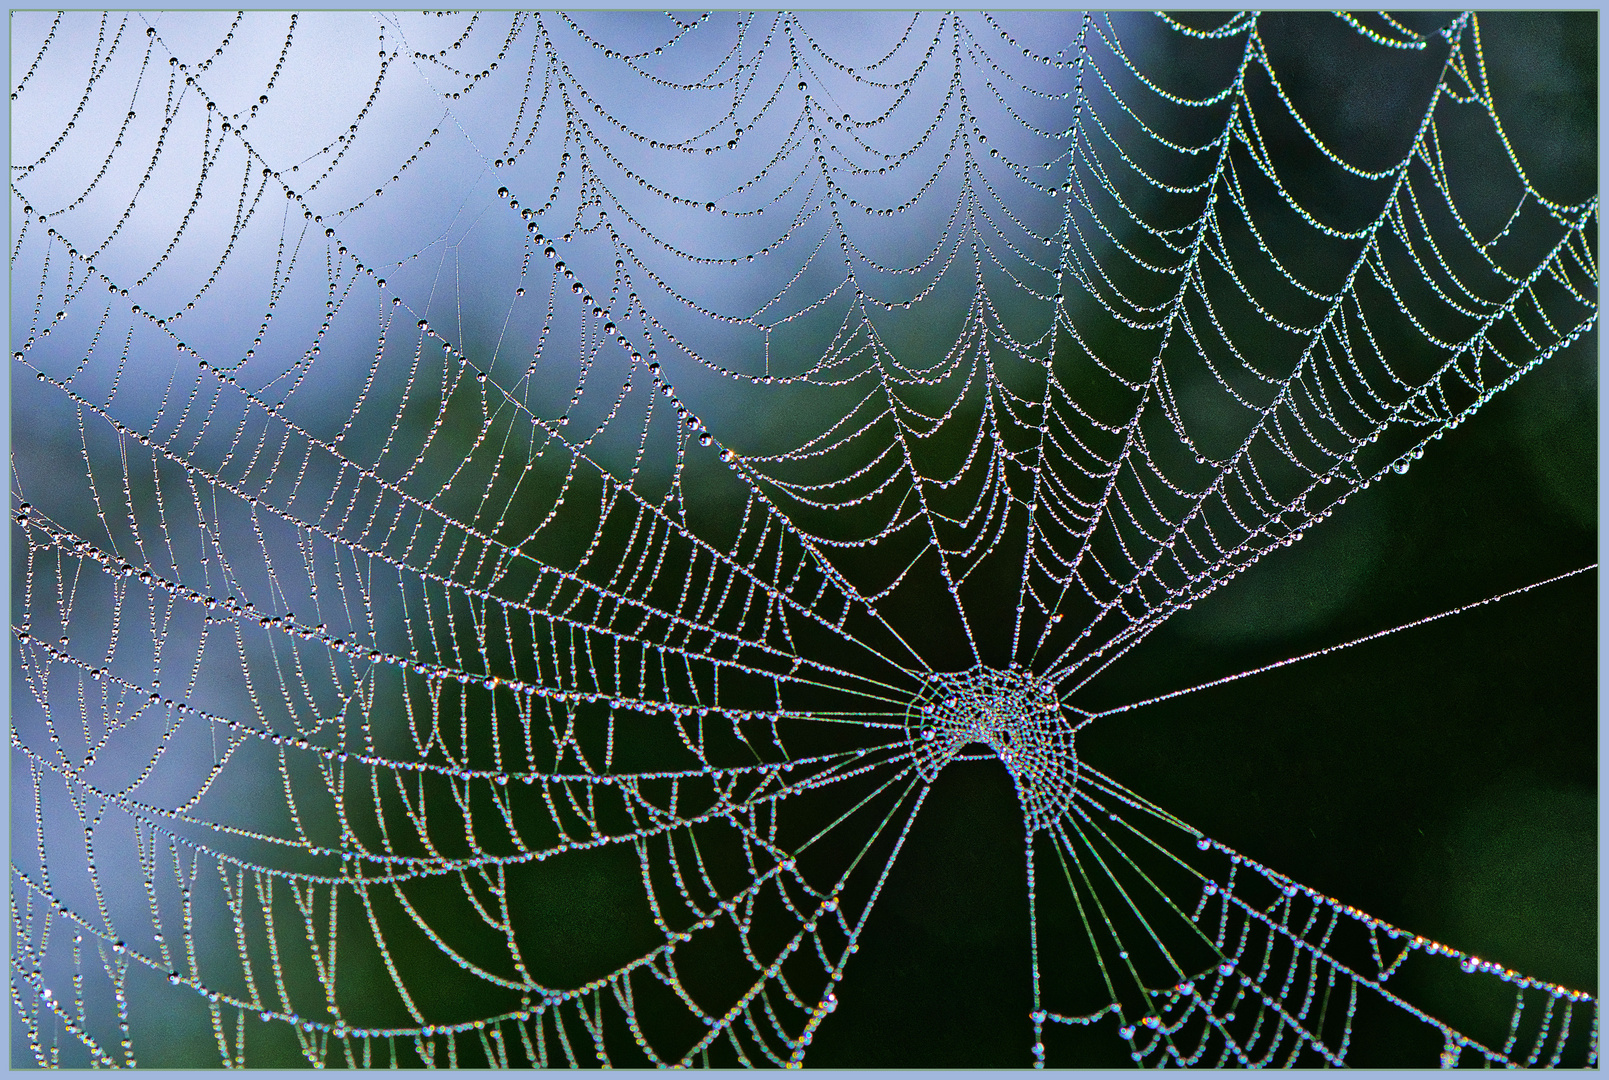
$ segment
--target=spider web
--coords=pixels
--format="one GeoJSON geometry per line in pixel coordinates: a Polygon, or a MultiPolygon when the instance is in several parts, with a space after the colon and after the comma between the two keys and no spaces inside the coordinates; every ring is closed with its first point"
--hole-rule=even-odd
{"type": "Polygon", "coordinates": [[[953,762],[998,758],[1021,799],[1033,999],[1019,1064],[1058,1065],[1058,1038],[1078,1030],[1119,1042],[1142,1065],[1345,1065],[1354,1044],[1405,1023],[1433,1063],[1594,1064],[1597,1000],[1386,923],[1209,837],[1077,755],[1078,731],[1125,708],[1087,708],[1084,687],[1166,621],[1416,460],[1501,391],[1595,327],[1597,202],[1552,202],[1521,168],[1492,100],[1477,18],[1342,17],[1347,53],[1389,71],[1406,124],[1349,129],[1282,75],[1265,21],[1089,15],[113,15],[13,15],[13,452],[12,989],[18,1022],[37,1064],[798,1065],[835,1009],[877,900],[935,780],[953,762]],[[1447,972],[1479,986],[1467,1020],[1423,989],[1447,972]]]}

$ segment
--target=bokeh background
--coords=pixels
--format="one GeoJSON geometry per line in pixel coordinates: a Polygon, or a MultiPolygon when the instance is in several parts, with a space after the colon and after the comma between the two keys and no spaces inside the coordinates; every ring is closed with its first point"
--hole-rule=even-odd
{"type": "MultiPolygon", "coordinates": [[[[116,468],[115,439],[54,386],[18,377],[27,366],[65,379],[91,347],[123,358],[79,367],[75,386],[137,428],[208,377],[142,319],[95,322],[97,282],[46,342],[36,308],[72,291],[65,259],[48,264],[22,205],[45,207],[63,237],[118,236],[93,261],[149,312],[184,312],[175,332],[201,357],[238,359],[237,376],[313,431],[338,431],[366,386],[384,318],[398,319],[379,350],[379,382],[350,434],[353,457],[373,458],[392,434],[429,450],[423,476],[474,455],[478,413],[440,391],[443,363],[411,368],[425,320],[543,418],[567,416],[571,438],[602,425],[588,453],[618,477],[631,471],[646,427],[638,491],[668,490],[677,444],[621,358],[576,333],[587,318],[576,296],[546,300],[553,272],[496,191],[510,187],[593,290],[621,276],[578,181],[565,122],[508,121],[551,85],[521,92],[499,18],[301,15],[280,71],[286,16],[173,13],[135,21],[82,109],[85,65],[119,22],[21,12],[12,14],[13,90],[48,36],[54,41],[12,110],[12,343],[35,342],[13,373],[13,493],[88,536],[99,521],[84,462],[116,468]],[[249,139],[280,174],[267,188],[207,110],[168,101],[167,55],[186,57],[222,115],[252,114],[249,139]],[[321,234],[324,221],[388,286],[347,285],[321,234]],[[408,51],[453,62],[403,64],[375,96],[372,58],[405,38],[408,51]],[[182,148],[161,156],[102,158],[112,141],[148,149],[158,138],[182,148]],[[476,92],[450,90],[497,56],[503,70],[476,92]],[[306,349],[333,296],[342,305],[311,360],[306,349]],[[94,197],[60,201],[106,160],[94,197]],[[142,67],[147,24],[162,43],[142,67]]],[[[1218,840],[1380,918],[1567,986],[1597,993],[1597,575],[1590,572],[1438,622],[1100,722],[1080,733],[1079,756],[1218,840]]],[[[1096,711],[1299,655],[1571,572],[1597,559],[1597,347],[1592,333],[1530,373],[1416,461],[1161,628],[1081,692],[1077,704],[1096,711]]],[[[787,206],[808,156],[785,156],[795,109],[775,107],[733,138],[713,166],[692,154],[679,172],[624,135],[614,150],[682,201],[641,198],[626,238],[662,276],[655,315],[704,359],[746,377],[719,378],[685,356],[659,357],[704,426],[745,455],[784,452],[840,421],[859,395],[847,389],[750,384],[747,376],[795,374],[826,353],[851,307],[839,251],[815,253],[824,225],[736,213],[744,205],[787,206]],[[767,335],[667,301],[670,291],[726,313],[793,309],[802,297],[828,299],[767,335]],[[651,234],[727,266],[682,259],[642,238],[651,234]],[[732,177],[765,179],[737,192],[732,177]]],[[[918,816],[807,1060],[818,1066],[1025,1066],[1031,1005],[1020,815],[1009,777],[996,761],[947,768],[918,816]]],[[[1535,187],[1564,204],[1597,191],[1597,16],[1591,12],[1482,15],[1482,44],[1505,133],[1535,187]]],[[[1341,154],[1390,158],[1413,141],[1436,64],[1375,46],[1335,19],[1305,14],[1266,17],[1259,27],[1291,98],[1311,105],[1341,154]]],[[[557,982],[651,947],[634,922],[635,859],[555,860],[530,903],[557,982]]],[[[888,180],[860,176],[862,199],[912,204],[894,220],[851,223],[868,256],[907,265],[946,241],[965,188],[934,138],[888,180]],[[929,189],[904,183],[932,168],[940,179],[929,189]]],[[[563,59],[606,117],[667,143],[733,127],[730,95],[701,98],[709,115],[667,105],[598,51],[576,46],[563,59]]],[[[217,1058],[205,1007],[153,980],[133,1005],[145,1064],[206,1064],[217,1058]]],[[[964,257],[910,312],[888,311],[880,328],[891,354],[930,363],[956,340],[974,280],[964,257]]],[[[866,68],[898,41],[907,16],[817,13],[799,23],[846,66],[866,68]]],[[[739,23],[691,15],[654,73],[667,80],[719,67],[739,23]]],[[[875,137],[902,147],[947,106],[953,85],[924,79],[875,137]]],[[[690,447],[686,497],[713,532],[742,504],[690,447]]],[[[668,41],[664,16],[576,17],[620,54],[668,41]]],[[[809,82],[846,117],[874,115],[896,96],[823,67],[809,82]]],[[[1189,48],[1139,17],[1120,23],[1138,63],[1187,71],[1189,48]]],[[[971,104],[1008,160],[1053,160],[1044,143],[1006,122],[975,83],[971,104]]],[[[445,1014],[476,1016],[509,1007],[509,995],[420,978],[420,992],[445,1014]]],[[[1396,1064],[1421,1051],[1416,1033],[1362,1034],[1349,1052],[1353,1064],[1396,1064]]],[[[1012,25],[1045,53],[1067,48],[1080,16],[1048,13],[1012,25]]],[[[968,658],[913,599],[908,618],[935,666],[968,658]]],[[[1058,204],[1022,188],[1004,188],[1023,228],[1053,234],[1058,204]]],[[[275,773],[229,777],[244,822],[274,800],[275,773]]],[[[1049,306],[991,280],[1003,324],[1043,323],[1049,306]]],[[[243,707],[231,670],[208,667],[199,690],[223,707],[243,707]]],[[[977,626],[1008,621],[1014,592],[968,596],[977,626]]],[[[13,626],[27,622],[26,539],[14,534],[13,626]]],[[[1496,169],[1458,177],[1473,204],[1509,197],[1496,169]]],[[[13,801],[13,864],[35,848],[33,807],[13,801]]],[[[1457,984],[1418,987],[1431,1013],[1471,1008],[1457,984]]],[[[1127,1046],[1113,1038],[1080,1047],[1080,1064],[1125,1064],[1127,1046]]],[[[13,673],[13,722],[34,733],[25,682],[13,673]]],[[[226,509],[227,544],[253,545],[248,515],[226,509]]],[[[354,959],[353,993],[386,985],[380,967],[354,959]]],[[[295,1064],[294,1042],[269,1035],[262,1064],[295,1064]]],[[[834,519],[848,533],[877,520],[870,506],[834,519]]],[[[550,541],[558,552],[590,536],[582,520],[550,541]]],[[[897,302],[907,279],[864,274],[897,302]]],[[[381,599],[382,624],[401,641],[405,621],[381,599]]],[[[200,544],[173,557],[203,575],[200,544]]],[[[32,1061],[14,1017],[13,1063],[32,1061]]],[[[239,419],[226,401],[213,424],[226,434],[239,419]]],[[[128,499],[149,509],[153,495],[135,478],[128,499]]],[[[1444,15],[1402,18],[1431,34],[1444,15]]],[[[14,756],[13,795],[31,787],[14,756]]],[[[516,506],[510,530],[541,510],[516,506]]],[[[975,175],[1009,179],[991,160],[975,175]]],[[[170,796],[195,782],[177,772],[170,796]]]]}

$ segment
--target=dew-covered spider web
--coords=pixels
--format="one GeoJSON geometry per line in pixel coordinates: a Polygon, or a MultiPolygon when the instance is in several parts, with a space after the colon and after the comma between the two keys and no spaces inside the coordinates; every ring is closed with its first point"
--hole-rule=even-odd
{"type": "MultiPolygon", "coordinates": [[[[1472,15],[670,14],[12,14],[12,994],[20,1060],[46,1065],[802,1065],[829,1038],[907,841],[957,768],[1003,769],[1020,803],[1018,919],[1030,948],[999,960],[1026,995],[1007,1065],[1072,1066],[1116,1055],[1143,1065],[1346,1065],[1371,1045],[1400,1047],[1399,1065],[1595,1063],[1597,998],[1394,925],[1207,835],[1079,750],[1086,731],[1127,723],[1186,683],[1124,705],[1091,705],[1102,676],[1169,620],[1438,450],[1489,401],[1595,327],[1597,198],[1564,202],[1517,154],[1487,68],[1499,41],[1472,15]],[[1315,57],[1350,69],[1350,95],[1319,91],[1315,57]]],[[[1554,587],[1557,577],[1466,597],[1471,608],[1554,587]]]]}

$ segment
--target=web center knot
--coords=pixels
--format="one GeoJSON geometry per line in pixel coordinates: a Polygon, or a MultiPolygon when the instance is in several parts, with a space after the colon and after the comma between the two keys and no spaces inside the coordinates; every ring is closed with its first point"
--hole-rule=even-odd
{"type": "Polygon", "coordinates": [[[932,674],[906,710],[906,725],[919,773],[929,783],[967,747],[977,743],[989,749],[1006,767],[1012,777],[1030,830],[1036,831],[1059,819],[1073,801],[1077,770],[1073,724],[1062,711],[1054,685],[1029,673],[978,666],[963,672],[932,674]]]}

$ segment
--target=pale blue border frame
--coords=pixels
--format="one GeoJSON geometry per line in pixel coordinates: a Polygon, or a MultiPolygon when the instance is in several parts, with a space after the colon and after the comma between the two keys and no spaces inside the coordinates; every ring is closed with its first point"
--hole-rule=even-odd
{"type": "MultiPolygon", "coordinates": [[[[1600,520],[1598,548],[1600,567],[1609,553],[1601,523],[1601,514],[1609,481],[1605,468],[1609,461],[1603,436],[1605,408],[1609,403],[1609,389],[1602,377],[1606,335],[1600,327],[1597,337],[1600,375],[1598,381],[1599,405],[1598,471],[1600,520]]],[[[1599,92],[1598,129],[1600,189],[1609,161],[1603,141],[1605,76],[1609,74],[1609,59],[1605,53],[1604,4],[1564,2],[1547,4],[1548,8],[1562,10],[1591,10],[1599,12],[1599,92]]],[[[1601,780],[1605,760],[1603,719],[1609,695],[1603,680],[1604,660],[1606,653],[1602,618],[1609,587],[1600,568],[1598,579],[1599,714],[1598,765],[1601,780]]],[[[1605,828],[1606,817],[1600,790],[1598,844],[1599,947],[1599,987],[1605,986],[1606,963],[1603,946],[1603,933],[1609,908],[1604,892],[1606,843],[1605,828]]],[[[5,380],[0,380],[0,429],[7,451],[6,468],[9,475],[11,432],[10,366],[8,362],[5,380]]],[[[0,561],[7,569],[4,579],[5,610],[9,619],[11,592],[11,535],[9,526],[0,531],[0,561]]],[[[573,9],[623,9],[660,10],[657,6],[641,3],[603,3],[596,0],[576,0],[558,6],[573,9]]],[[[799,10],[859,10],[875,6],[844,0],[814,0],[806,4],[785,6],[799,10]]],[[[161,5],[163,10],[221,10],[231,6],[185,0],[161,5]]],[[[1000,7],[1019,9],[1064,10],[1066,5],[1036,0],[1018,0],[1000,7]]],[[[353,5],[333,3],[328,0],[313,0],[292,7],[326,10],[370,10],[353,5]]],[[[1165,5],[1172,9],[1223,10],[1231,6],[1192,0],[1165,5]]],[[[949,10],[949,5],[923,3],[919,4],[876,6],[886,10],[949,10]]],[[[57,5],[39,5],[50,9],[79,10],[102,10],[101,6],[71,0],[57,5]]],[[[7,661],[0,670],[0,688],[9,707],[11,666],[7,661]]],[[[1122,1076],[1123,1072],[1112,1070],[1074,1070],[1046,1069],[1044,1073],[1076,1071],[1081,1076],[1122,1076]]],[[[5,356],[9,358],[12,351],[9,341],[11,291],[8,265],[8,285],[4,302],[8,340],[5,356]]],[[[8,808],[7,853],[9,863],[9,842],[10,772],[9,767],[0,774],[8,808]]],[[[1326,10],[1326,6],[1318,3],[1279,4],[1282,10],[1326,10]]],[[[9,107],[0,118],[0,136],[9,150],[9,107]]],[[[9,1014],[5,1028],[5,1072],[11,1073],[9,1014]]],[[[1465,5],[1434,3],[1418,6],[1423,10],[1458,10],[1465,5]]],[[[8,16],[8,46],[3,61],[7,87],[11,84],[9,36],[10,21],[8,16]]],[[[876,1070],[842,1070],[837,1076],[884,1075],[876,1070]]],[[[286,1070],[260,1070],[257,1075],[290,1077],[298,1074],[286,1070]]],[[[1106,6],[1106,10],[1142,10],[1146,5],[1120,4],[1106,6]]],[[[247,10],[289,10],[283,5],[246,5],[247,10]]],[[[947,1070],[945,1075],[985,1075],[984,1070],[947,1070]]],[[[710,1076],[736,1077],[744,1074],[734,1070],[712,1070],[710,1076]]],[[[171,1070],[147,1070],[147,1074],[166,1075],[185,1075],[171,1070]]],[[[1603,218],[1600,212],[1598,249],[1601,262],[1603,218]]],[[[619,1070],[627,1074],[655,1075],[651,1070],[619,1070]]],[[[754,5],[718,4],[716,8],[741,9],[754,5]]],[[[39,10],[31,7],[8,8],[8,14],[20,10],[39,10]]],[[[7,939],[8,961],[11,936],[8,929],[7,939]]],[[[196,1069],[185,1072],[217,1071],[196,1069]]]]}

